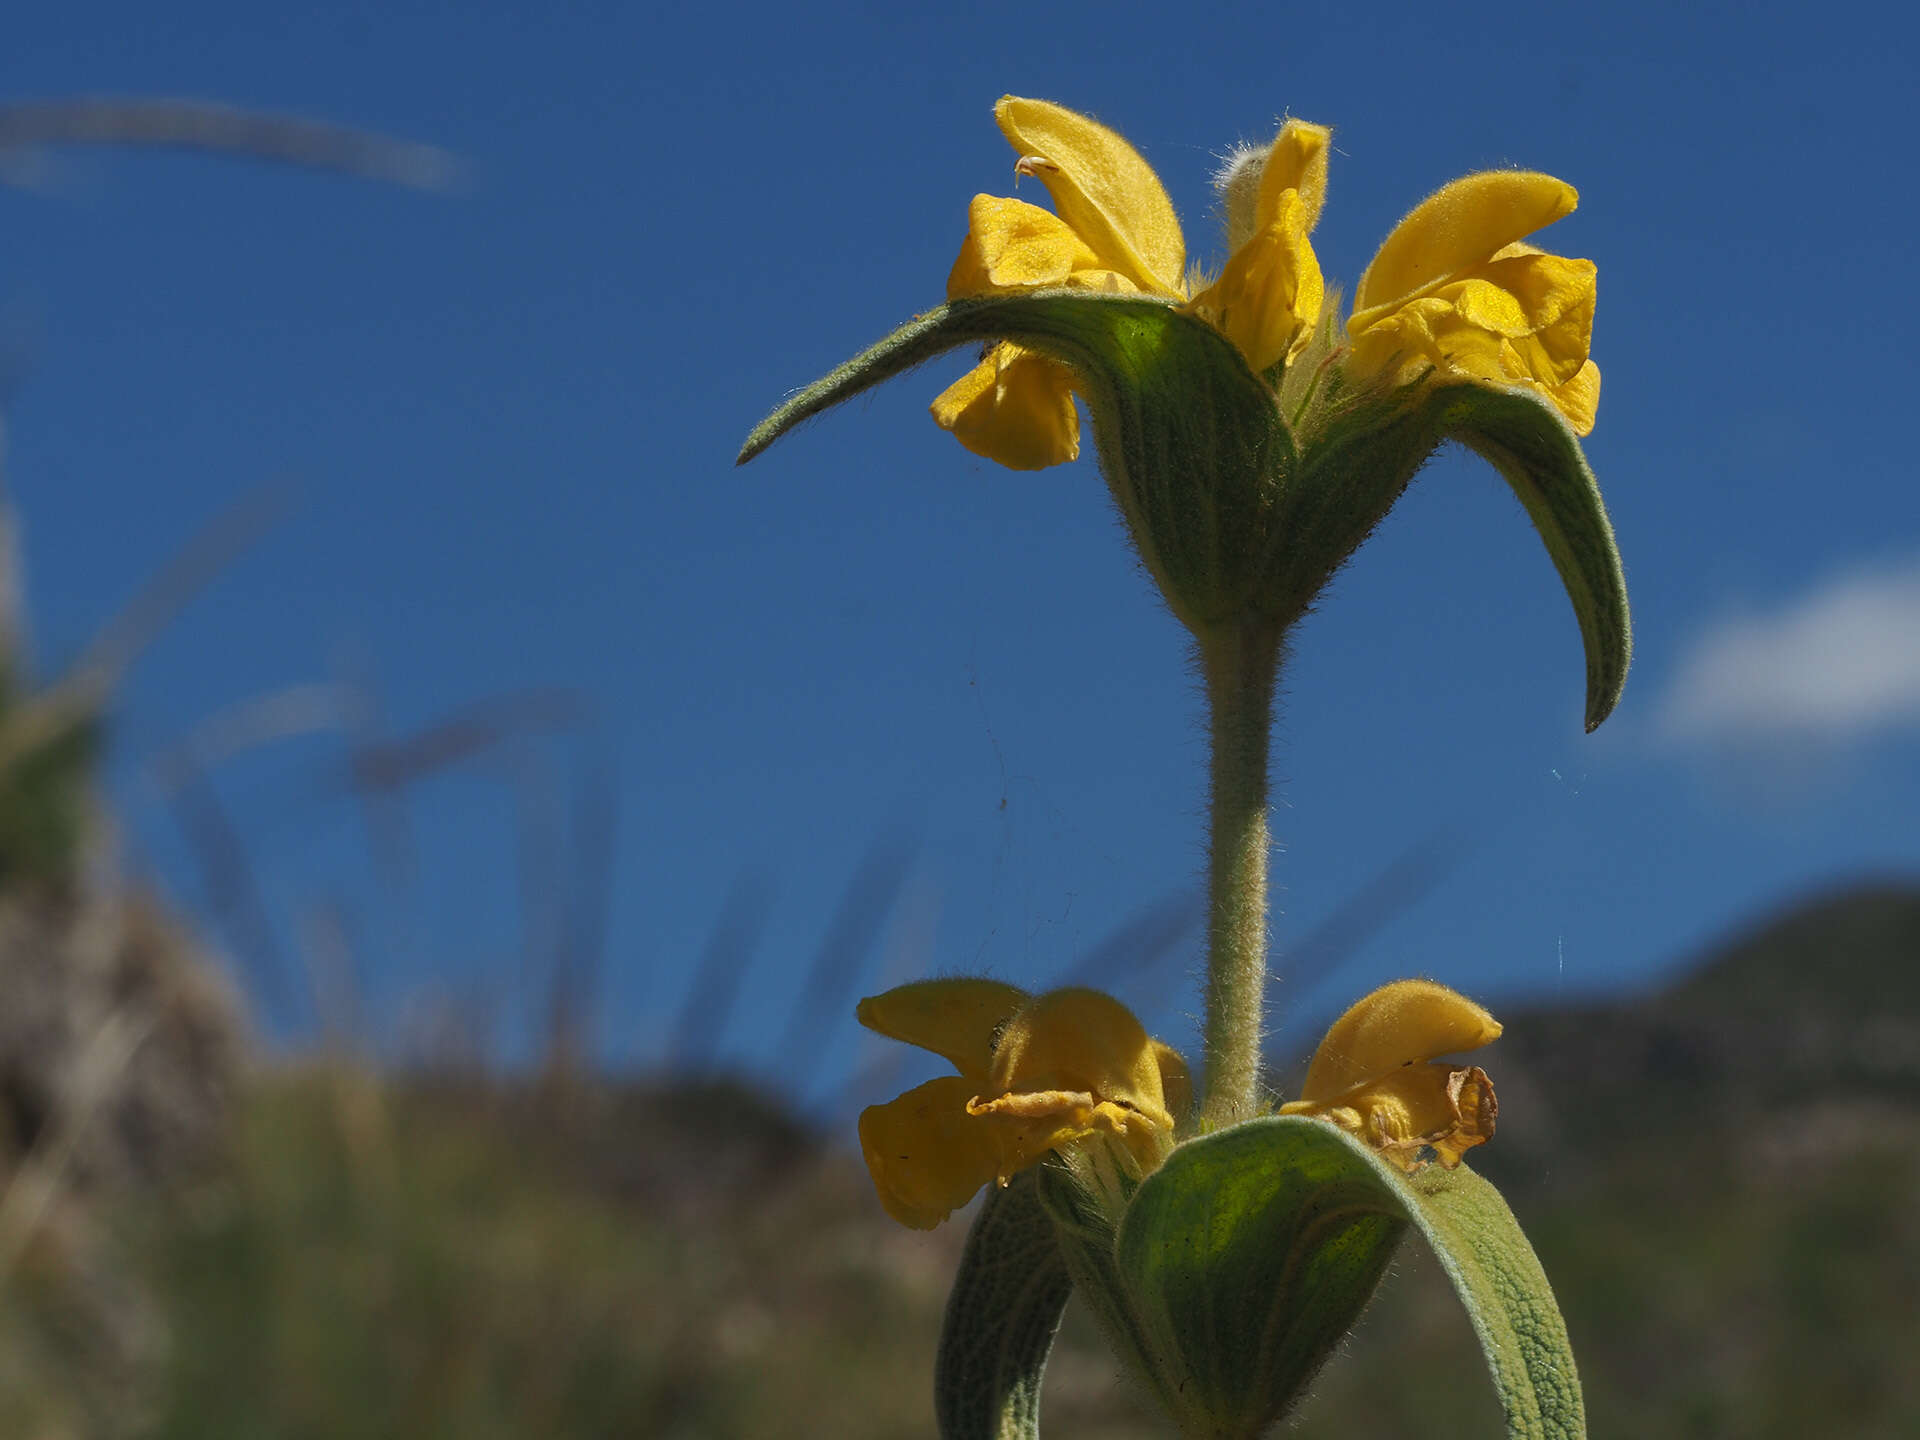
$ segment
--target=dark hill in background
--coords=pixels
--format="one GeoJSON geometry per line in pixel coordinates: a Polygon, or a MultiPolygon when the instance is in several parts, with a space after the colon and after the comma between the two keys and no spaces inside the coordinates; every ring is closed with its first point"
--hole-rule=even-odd
{"type": "Polygon", "coordinates": [[[1512,1094],[1512,1120],[1501,1136],[1531,1157],[1554,1157],[1574,1166],[1594,1149],[1594,1128],[1718,1129],[1749,1125],[1775,1134],[1798,1127],[1809,1106],[1912,1106],[1920,1099],[1920,888],[1885,885],[1847,891],[1799,907],[1729,942],[1662,992],[1624,1004],[1512,1015],[1500,1051],[1503,1105],[1512,1094]]]}
{"type": "MultiPolygon", "coordinates": [[[[228,1163],[213,1180],[133,1193],[97,1223],[112,1235],[156,1356],[112,1417],[85,1399],[98,1388],[61,1287],[69,1224],[47,1225],[0,1280],[0,1435],[39,1436],[299,1437],[928,1436],[933,1340],[964,1224],[922,1237],[883,1219],[845,1136],[821,1137],[751,1090],[718,1083],[512,1086],[470,1075],[393,1081],[341,1062],[256,1079],[228,1163]]],[[[1764,924],[1705,957],[1663,992],[1624,1003],[1502,1014],[1507,1036],[1484,1057],[1502,1098],[1501,1133],[1474,1160],[1504,1187],[1554,1277],[1581,1359],[1596,1437],[1920,1436],[1920,886],[1884,885],[1833,895],[1764,924]]],[[[1494,1436],[1503,1432],[1465,1318],[1431,1262],[1410,1248],[1290,1433],[1305,1437],[1494,1436]]],[[[1129,1401],[1083,1320],[1071,1314],[1047,1381],[1046,1433],[1055,1440],[1164,1434],[1129,1401]]]]}

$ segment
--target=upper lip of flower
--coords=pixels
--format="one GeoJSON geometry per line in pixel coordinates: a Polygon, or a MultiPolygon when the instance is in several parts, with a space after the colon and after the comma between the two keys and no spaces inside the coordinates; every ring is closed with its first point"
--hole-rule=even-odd
{"type": "Polygon", "coordinates": [[[1546,254],[1524,243],[1526,237],[1574,211],[1578,192],[1564,182],[1539,172],[1495,171],[1467,175],[1444,186],[1409,213],[1384,240],[1356,290],[1347,332],[1354,345],[1352,366],[1360,375],[1428,367],[1453,377],[1534,390],[1556,406],[1579,435],[1592,431],[1600,375],[1589,354],[1595,295],[1595,268],[1590,262],[1546,254]]]}
{"type": "Polygon", "coordinates": [[[1457,1165],[1465,1151],[1491,1137],[1498,1108],[1491,1082],[1480,1068],[1430,1064],[1435,1057],[1479,1048],[1497,1039],[1503,1029],[1485,1009],[1448,988],[1427,980],[1402,980],[1381,987],[1352,1005],[1330,1028],[1314,1054],[1299,1100],[1281,1106],[1281,1113],[1319,1116],[1351,1130],[1400,1165],[1417,1170],[1429,1149],[1447,1166],[1457,1165]]]}
{"type": "Polygon", "coordinates": [[[1119,135],[1077,113],[1049,102],[1005,96],[995,106],[995,120],[1020,158],[1018,171],[1037,177],[1051,194],[1059,219],[1081,239],[1106,267],[1124,275],[1144,291],[1184,297],[1185,247],[1177,215],[1155,172],[1119,135]]]}
{"type": "Polygon", "coordinates": [[[1382,243],[1355,289],[1351,327],[1363,328],[1382,311],[1410,302],[1481,264],[1497,252],[1573,212],[1578,202],[1578,191],[1561,180],[1535,171],[1487,171],[1465,176],[1441,188],[1406,215],[1382,243]]]}

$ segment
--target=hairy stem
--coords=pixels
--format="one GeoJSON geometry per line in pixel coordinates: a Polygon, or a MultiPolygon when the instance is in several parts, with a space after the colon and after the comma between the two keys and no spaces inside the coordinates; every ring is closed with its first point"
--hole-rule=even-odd
{"type": "Polygon", "coordinates": [[[1218,1127],[1255,1114],[1262,1040],[1262,1009],[1267,963],[1267,909],[1269,752],[1275,688],[1282,650],[1280,633],[1269,624],[1249,620],[1208,630],[1199,636],[1199,656],[1206,687],[1210,725],[1209,943],[1205,1025],[1205,1075],[1201,1113],[1204,1122],[1218,1127]]]}

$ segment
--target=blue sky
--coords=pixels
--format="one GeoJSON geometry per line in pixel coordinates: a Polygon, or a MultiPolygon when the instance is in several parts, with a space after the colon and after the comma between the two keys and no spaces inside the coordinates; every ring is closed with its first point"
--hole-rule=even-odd
{"type": "MultiPolygon", "coordinates": [[[[370,835],[338,727],[245,750],[215,773],[272,933],[280,1033],[310,1030],[334,932],[354,957],[364,1024],[391,1045],[446,1003],[495,1016],[503,1048],[522,1046],[563,891],[594,909],[572,834],[615,819],[597,1049],[617,1064],[650,1065],[676,1048],[694,966],[725,906],[766,916],[716,1055],[766,1073],[803,1064],[818,1095],[871,1055],[848,1018],[794,1027],[805,973],[878,836],[913,845],[911,866],[861,979],[973,970],[1044,985],[1147,905],[1198,881],[1203,751],[1182,637],[1131,563],[1092,461],[1032,476],[995,469],[934,430],[924,406],[965,362],[956,356],[832,414],[736,472],[739,439],[776,400],[939,298],[974,192],[1008,192],[1012,160],[989,115],[1005,91],[1061,100],[1121,129],[1161,172],[1197,255],[1220,255],[1207,178],[1219,152],[1293,114],[1337,128],[1331,186],[1315,249],[1349,286],[1394,221],[1432,188],[1477,167],[1542,168],[1580,187],[1581,209],[1539,239],[1599,264],[1600,423],[1589,444],[1626,557],[1639,645],[1622,709],[1596,736],[1582,736],[1579,639],[1545,553],[1494,473],[1461,455],[1438,459],[1296,634],[1277,734],[1277,1022],[1285,1036],[1389,975],[1426,972],[1495,1002],[1638,985],[1762,910],[1849,877],[1920,872],[1920,513],[1901,427],[1912,414],[1911,190],[1894,144],[1911,127],[1916,21],[1894,7],[1611,7],[1441,14],[1428,6],[1223,6],[1172,27],[1163,7],[1065,5],[965,22],[899,7],[353,7],[186,5],[41,7],[9,19],[0,98],[170,93],[274,108],[446,146],[466,180],[443,195],[193,155],[57,150],[1,188],[0,338],[28,367],[9,404],[7,486],[22,518],[38,664],[57,668],[182,543],[241,494],[279,483],[293,506],[144,652],[121,693],[112,780],[127,865],[206,914],[204,867],[154,779],[158,757],[209,718],[292,686],[362,738],[413,734],[490,695],[565,692],[580,704],[523,703],[524,739],[432,775],[370,835]],[[1455,858],[1382,902],[1340,970],[1288,953],[1398,859],[1439,849],[1455,858]]],[[[1167,1039],[1191,1042],[1199,953],[1192,937],[1163,966],[1120,987],[1167,1039]]]]}

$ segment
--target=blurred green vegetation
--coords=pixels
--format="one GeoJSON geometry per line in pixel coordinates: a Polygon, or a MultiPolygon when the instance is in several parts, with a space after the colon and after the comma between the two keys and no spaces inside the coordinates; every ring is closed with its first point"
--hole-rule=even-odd
{"type": "MultiPolygon", "coordinates": [[[[642,1436],[926,1436],[934,1339],[964,1223],[919,1236],[885,1221],[843,1136],[822,1137],[752,1091],[726,1083],[509,1082],[477,1073],[397,1076],[334,1060],[259,1071],[244,1088],[226,1151],[186,1178],[73,1199],[38,1228],[0,1291],[0,1434],[25,1437],[642,1436]],[[132,1335],[109,1345],[95,1331],[107,1315],[132,1335]]],[[[1830,899],[1742,938],[1665,993],[1629,1003],[1513,1014],[1490,1063],[1504,1101],[1500,1136],[1474,1159],[1505,1188],[1553,1276],[1580,1354],[1594,1433],[1662,1437],[1906,1436],[1920,1433],[1920,1316],[1914,1297],[1920,1259],[1920,891],[1888,886],[1830,899]]],[[[1500,1434],[1501,1425],[1465,1320],[1434,1264],[1411,1248],[1295,1423],[1302,1437],[1500,1434]]],[[[1048,1378],[1046,1427],[1057,1436],[1163,1434],[1128,1396],[1082,1317],[1071,1313],[1048,1378]]]]}

